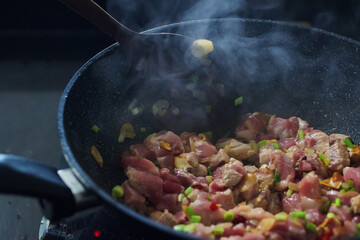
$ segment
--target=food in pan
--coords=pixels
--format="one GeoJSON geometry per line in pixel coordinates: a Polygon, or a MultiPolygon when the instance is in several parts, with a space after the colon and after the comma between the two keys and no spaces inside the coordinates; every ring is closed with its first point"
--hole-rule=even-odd
{"type": "Polygon", "coordinates": [[[213,145],[207,135],[184,132],[178,135],[170,131],[162,131],[151,135],[141,144],[132,145],[129,152],[123,154],[121,163],[125,168],[127,180],[113,189],[113,196],[128,206],[148,216],[159,223],[167,225],[178,231],[189,233],[200,237],[225,240],[256,239],[334,239],[357,236],[360,232],[360,146],[353,143],[350,137],[342,134],[328,134],[310,127],[307,122],[297,117],[285,119],[273,115],[261,113],[252,113],[243,117],[237,126],[233,138],[220,139],[213,145]]]}

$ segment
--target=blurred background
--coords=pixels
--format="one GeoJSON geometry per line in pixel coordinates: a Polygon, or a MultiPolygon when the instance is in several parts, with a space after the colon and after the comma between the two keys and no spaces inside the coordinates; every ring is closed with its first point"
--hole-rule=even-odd
{"type": "MultiPolygon", "coordinates": [[[[81,65],[98,52],[113,43],[114,41],[57,1],[41,0],[34,1],[14,0],[3,2],[0,11],[0,152],[21,155],[33,158],[58,168],[67,167],[62,157],[57,131],[57,107],[62,91],[71,77],[81,65]]],[[[355,39],[360,41],[360,1],[350,0],[304,0],[300,1],[286,0],[175,0],[100,0],[96,2],[105,8],[116,18],[132,29],[139,31],[166,24],[194,19],[232,17],[256,18],[295,22],[305,25],[320,28],[355,39]]],[[[23,197],[0,195],[0,239],[38,239],[39,224],[42,216],[36,200],[23,197]]]]}

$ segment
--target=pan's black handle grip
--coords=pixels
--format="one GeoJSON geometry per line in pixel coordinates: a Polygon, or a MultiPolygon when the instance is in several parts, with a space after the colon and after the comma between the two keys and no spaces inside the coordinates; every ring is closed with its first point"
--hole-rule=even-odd
{"type": "Polygon", "coordinates": [[[56,169],[45,165],[33,160],[23,157],[5,154],[0,154],[0,193],[6,193],[30,196],[39,198],[41,206],[43,207],[45,216],[50,219],[55,220],[71,215],[77,210],[75,198],[71,190],[62,180],[59,176],[56,169]]]}

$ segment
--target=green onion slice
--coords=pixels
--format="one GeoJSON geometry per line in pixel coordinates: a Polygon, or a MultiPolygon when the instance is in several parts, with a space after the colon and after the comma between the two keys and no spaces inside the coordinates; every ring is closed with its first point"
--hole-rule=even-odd
{"type": "Polygon", "coordinates": [[[273,147],[276,149],[281,150],[281,148],[279,144],[277,143],[273,143],[273,147]]]}
{"type": "Polygon", "coordinates": [[[237,98],[234,100],[234,105],[237,106],[243,103],[243,97],[241,96],[237,98]]]}
{"type": "Polygon", "coordinates": [[[286,193],[287,196],[291,196],[293,194],[293,190],[289,189],[288,190],[286,193]]]}
{"type": "Polygon", "coordinates": [[[226,212],[224,215],[224,221],[227,222],[232,222],[234,220],[235,216],[234,214],[230,212],[226,212]]]}
{"type": "Polygon", "coordinates": [[[185,193],[186,196],[190,195],[193,191],[193,189],[191,186],[187,188],[184,193],[185,193]]]}
{"type": "Polygon", "coordinates": [[[298,132],[299,140],[303,140],[304,138],[304,134],[303,130],[298,130],[298,132]]]}
{"type": "Polygon", "coordinates": [[[207,174],[210,176],[212,176],[212,172],[210,168],[208,166],[207,169],[207,174]]]}
{"type": "Polygon", "coordinates": [[[327,216],[327,218],[334,218],[335,216],[335,214],[333,213],[328,213],[327,216]]]}
{"type": "Polygon", "coordinates": [[[267,145],[266,140],[261,140],[263,141],[258,142],[258,146],[259,148],[267,145]]]}
{"type": "Polygon", "coordinates": [[[118,185],[116,185],[112,190],[112,196],[117,199],[123,197],[124,193],[124,190],[122,186],[118,185]]]}
{"type": "Polygon", "coordinates": [[[353,143],[352,143],[350,139],[345,139],[344,142],[346,146],[350,148],[354,148],[355,147],[353,143]]]}
{"type": "Polygon", "coordinates": [[[206,105],[205,107],[205,111],[206,113],[210,113],[211,111],[211,105],[206,105]]]}
{"type": "Polygon", "coordinates": [[[211,131],[208,131],[203,133],[206,137],[206,139],[212,140],[213,138],[213,133],[211,131]]]}
{"type": "Polygon", "coordinates": [[[330,162],[326,154],[319,154],[319,159],[324,162],[325,166],[329,166],[330,162]]]}
{"type": "Polygon", "coordinates": [[[214,235],[222,235],[224,232],[224,228],[222,227],[216,227],[213,229],[214,235]]]}
{"type": "Polygon", "coordinates": [[[190,219],[190,223],[197,223],[201,222],[201,216],[197,215],[192,215],[190,219]]]}
{"type": "Polygon", "coordinates": [[[335,205],[336,207],[340,207],[341,205],[341,199],[340,198],[336,198],[335,201],[335,205]]]}
{"type": "Polygon", "coordinates": [[[287,214],[284,212],[282,212],[275,215],[275,220],[280,221],[285,221],[287,218],[287,214]]]}
{"type": "Polygon", "coordinates": [[[93,132],[98,133],[100,129],[97,125],[93,125],[91,129],[93,132]]]}
{"type": "Polygon", "coordinates": [[[194,212],[192,208],[188,207],[186,208],[185,209],[185,210],[188,216],[190,217],[194,215],[194,212]]]}
{"type": "Polygon", "coordinates": [[[305,223],[305,228],[311,232],[315,233],[317,229],[317,227],[314,223],[307,221],[305,223]]]}
{"type": "Polygon", "coordinates": [[[342,183],[341,186],[343,189],[348,190],[350,188],[348,183],[342,183]]]}
{"type": "Polygon", "coordinates": [[[353,188],[354,187],[354,183],[353,180],[349,179],[351,180],[348,180],[348,184],[349,188],[353,188]]]}
{"type": "Polygon", "coordinates": [[[182,201],[185,197],[186,196],[182,193],[181,192],[178,196],[178,201],[181,202],[182,202],[182,201]]]}
{"type": "Polygon", "coordinates": [[[185,228],[185,225],[184,224],[181,224],[173,226],[173,228],[175,231],[179,231],[184,232],[185,228]]]}
{"type": "Polygon", "coordinates": [[[191,76],[191,81],[196,83],[197,82],[199,81],[199,77],[194,74],[191,76]]]}
{"type": "Polygon", "coordinates": [[[291,218],[298,218],[305,219],[306,215],[306,212],[300,211],[296,212],[292,212],[291,214],[291,218]]]}
{"type": "Polygon", "coordinates": [[[193,224],[188,224],[190,225],[186,225],[184,228],[184,232],[190,233],[188,232],[194,232],[195,230],[195,225],[193,224]]]}
{"type": "Polygon", "coordinates": [[[280,176],[275,169],[274,180],[274,184],[275,184],[280,182],[280,176]]]}

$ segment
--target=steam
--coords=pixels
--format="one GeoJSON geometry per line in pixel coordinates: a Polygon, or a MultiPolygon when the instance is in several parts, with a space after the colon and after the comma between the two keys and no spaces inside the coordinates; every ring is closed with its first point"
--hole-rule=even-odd
{"type": "MultiPolygon", "coordinates": [[[[339,101],[342,97],[335,94],[333,85],[339,85],[339,81],[346,81],[356,78],[356,72],[345,77],[343,71],[351,71],[351,66],[343,66],[352,62],[337,44],[342,42],[335,39],[328,40],[325,34],[317,32],[311,32],[302,28],[247,21],[228,20],[223,22],[196,22],[191,25],[183,25],[165,30],[175,32],[198,38],[205,38],[213,41],[215,50],[208,57],[208,62],[196,61],[184,47],[164,49],[164,42],[160,41],[149,44],[150,51],[157,52],[150,58],[143,58],[134,69],[138,72],[137,78],[127,82],[126,92],[131,93],[136,101],[146,110],[142,112],[141,119],[148,119],[156,130],[167,129],[177,132],[217,130],[216,137],[233,127],[243,113],[261,111],[279,115],[283,117],[298,116],[310,122],[312,126],[325,130],[349,133],[349,129],[336,127],[338,123],[330,112],[318,119],[317,114],[326,112],[337,107],[343,110],[339,101]],[[151,110],[154,103],[163,99],[167,100],[170,104],[167,116],[153,116],[151,110]],[[241,106],[234,106],[234,99],[243,96],[244,102],[241,106]],[[177,115],[171,114],[171,109],[180,109],[177,115]],[[204,110],[211,105],[211,113],[204,110]],[[170,65],[170,71],[161,67],[170,65]]],[[[113,0],[108,3],[111,14],[123,19],[130,15],[130,20],[122,21],[131,28],[138,30],[164,23],[196,19],[230,17],[254,17],[261,18],[269,14],[284,11],[285,1],[225,1],[205,0],[197,1],[187,9],[181,9],[182,5],[177,2],[171,7],[150,1],[113,0]],[[133,22],[133,15],[149,14],[146,23],[133,22]],[[177,13],[167,19],[169,13],[177,13]]],[[[334,21],[334,13],[324,12],[315,17],[315,23],[322,26],[330,26],[334,21]]],[[[350,93],[350,97],[355,97],[358,86],[350,93]]],[[[135,120],[139,116],[132,116],[135,120]]]]}
{"type": "Polygon", "coordinates": [[[161,25],[169,24],[177,22],[201,19],[218,18],[229,18],[233,17],[250,18],[265,18],[267,19],[272,15],[276,16],[276,13],[284,12],[285,1],[259,0],[239,0],[235,1],[231,0],[225,0],[221,1],[217,0],[203,0],[187,1],[175,0],[171,1],[165,0],[154,1],[142,0],[107,0],[107,8],[111,15],[132,29],[137,31],[141,31],[161,25]]]}

